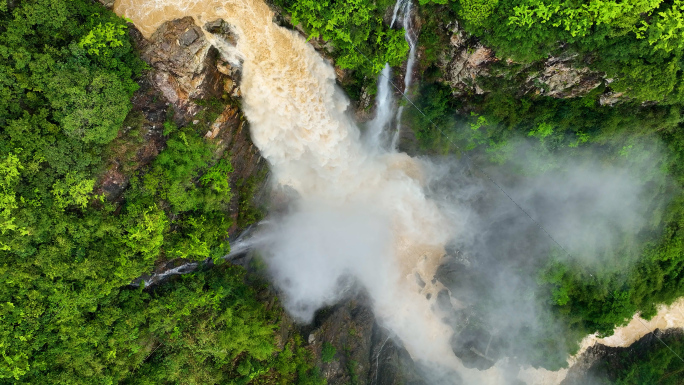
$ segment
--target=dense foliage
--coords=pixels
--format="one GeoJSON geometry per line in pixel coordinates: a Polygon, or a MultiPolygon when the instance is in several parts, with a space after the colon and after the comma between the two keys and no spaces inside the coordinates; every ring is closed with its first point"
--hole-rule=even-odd
{"type": "MultiPolygon", "coordinates": [[[[243,270],[225,265],[180,278],[154,290],[128,286],[134,279],[151,271],[156,261],[180,258],[195,260],[217,259],[228,253],[227,230],[233,223],[226,207],[232,196],[228,177],[233,172],[229,156],[203,137],[207,118],[193,128],[176,128],[170,119],[165,125],[165,149],[149,165],[136,165],[135,150],[141,139],[144,115],[132,110],[131,97],[138,87],[135,79],[147,68],[134,50],[125,21],[91,0],[29,0],[0,3],[0,263],[0,383],[101,384],[126,383],[209,383],[318,384],[322,382],[311,366],[311,356],[296,337],[277,346],[273,333],[279,322],[278,306],[268,309],[255,300],[255,293],[243,283],[243,270]],[[122,195],[107,197],[101,185],[107,158],[125,152],[123,170],[131,180],[122,195]]],[[[258,216],[247,201],[240,206],[252,210],[242,221],[245,225],[258,216]]]]}
{"type": "MultiPolygon", "coordinates": [[[[108,157],[140,140],[143,116],[132,110],[130,99],[146,66],[136,55],[124,21],[90,0],[0,1],[0,279],[0,383],[138,383],[321,384],[309,352],[298,338],[275,341],[279,315],[276,304],[267,307],[255,300],[255,292],[244,283],[243,271],[220,261],[229,249],[225,234],[234,224],[226,209],[234,193],[239,195],[238,227],[257,221],[261,215],[246,198],[256,192],[258,176],[237,182],[238,191],[230,191],[231,158],[202,136],[206,121],[191,127],[175,127],[170,116],[164,131],[164,150],[149,164],[139,167],[131,155],[122,167],[131,182],[122,195],[109,200],[100,185],[108,157]],[[129,285],[134,279],[151,270],[156,262],[178,258],[200,261],[213,260],[219,266],[179,278],[153,289],[129,285]]],[[[581,336],[595,332],[607,334],[637,311],[651,317],[657,305],[684,295],[684,167],[684,137],[682,133],[684,24],[684,4],[681,0],[575,1],[548,0],[420,0],[422,85],[414,100],[425,114],[409,113],[406,117],[424,151],[434,153],[463,152],[479,163],[505,165],[519,160],[521,142],[526,146],[521,175],[563,168],[562,155],[600,147],[602,162],[621,162],[637,169],[652,152],[645,144],[654,139],[664,144],[663,159],[642,181],[649,187],[649,221],[634,238],[624,240],[609,256],[614,263],[597,268],[560,256],[563,251],[550,246],[547,258],[515,261],[516,269],[529,273],[523,279],[524,297],[534,297],[551,312],[539,314],[540,330],[522,329],[511,332],[536,348],[517,352],[515,341],[494,341],[526,363],[558,369],[581,336]],[[437,82],[435,65],[449,41],[437,28],[454,20],[493,49],[502,60],[492,66],[491,77],[482,82],[484,93],[454,99],[450,88],[437,82]],[[579,98],[559,99],[518,92],[526,73],[548,55],[578,55],[575,61],[616,79],[579,98]],[[599,105],[599,95],[607,90],[625,93],[627,99],[613,107],[599,105]]],[[[310,1],[276,0],[313,39],[325,40],[338,67],[351,70],[353,81],[367,85],[385,65],[400,66],[408,51],[403,30],[389,27],[383,20],[392,1],[310,1]]],[[[628,355],[613,380],[623,383],[670,382],[681,369],[668,350],[656,349],[636,362],[628,355]]],[[[462,282],[480,289],[482,311],[502,305],[488,296],[487,277],[474,274],[462,282]]],[[[324,344],[322,361],[334,361],[337,351],[324,344]]],[[[472,322],[473,333],[487,333],[487,326],[472,322]]],[[[680,350],[681,339],[672,339],[672,345],[680,350]]]]}
{"type": "Polygon", "coordinates": [[[301,24],[309,34],[309,38],[321,38],[332,43],[334,47],[333,55],[336,59],[335,64],[344,69],[358,70],[361,74],[373,77],[388,63],[392,66],[400,66],[408,53],[408,45],[404,39],[404,30],[390,29],[383,21],[383,17],[388,7],[394,5],[392,1],[349,0],[337,1],[302,1],[278,0],[274,2],[285,8],[292,16],[292,23],[296,25],[301,24]]]}
{"type": "Polygon", "coordinates": [[[682,51],[684,47],[683,4],[680,0],[664,1],[660,0],[608,1],[556,1],[503,0],[485,2],[486,6],[479,5],[473,8],[479,11],[474,13],[471,1],[453,3],[463,19],[467,30],[482,38],[495,49],[498,55],[524,62],[543,58],[550,54],[575,52],[584,55],[592,55],[591,68],[606,72],[607,77],[618,79],[610,86],[613,90],[627,93],[638,101],[656,101],[666,104],[683,103],[682,70],[682,51]]]}

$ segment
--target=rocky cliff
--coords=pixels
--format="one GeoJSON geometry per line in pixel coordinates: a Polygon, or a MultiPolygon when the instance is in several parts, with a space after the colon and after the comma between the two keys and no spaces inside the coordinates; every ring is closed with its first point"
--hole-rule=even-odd
{"type": "MultiPolygon", "coordinates": [[[[605,74],[590,70],[586,61],[591,59],[572,54],[562,55],[523,65],[505,57],[497,57],[494,51],[485,45],[475,37],[467,33],[454,19],[431,27],[447,44],[441,48],[435,64],[440,73],[438,80],[450,86],[455,97],[463,97],[485,93],[489,91],[485,85],[487,78],[520,78],[518,86],[520,96],[529,93],[557,98],[570,98],[583,96],[602,85],[609,85],[614,79],[606,78],[605,74]]],[[[622,94],[616,94],[606,90],[606,95],[601,98],[601,104],[613,105],[622,94]]],[[[421,15],[415,12],[416,24],[421,25],[421,15]]]]}

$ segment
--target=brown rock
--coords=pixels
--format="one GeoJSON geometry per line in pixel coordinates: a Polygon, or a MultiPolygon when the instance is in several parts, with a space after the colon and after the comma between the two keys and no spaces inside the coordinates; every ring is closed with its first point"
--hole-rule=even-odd
{"type": "Polygon", "coordinates": [[[151,37],[149,41],[141,50],[143,59],[155,69],[152,79],[156,86],[172,104],[177,113],[176,118],[180,124],[185,124],[200,108],[191,100],[213,96],[219,97],[223,91],[222,75],[215,66],[218,52],[210,46],[201,29],[195,25],[191,17],[180,19],[164,23],[151,37]]]}
{"type": "Polygon", "coordinates": [[[445,66],[445,75],[443,80],[450,84],[454,90],[472,90],[478,93],[482,92],[476,84],[476,80],[479,76],[483,76],[488,73],[487,64],[497,60],[492,50],[481,45],[474,47],[468,48],[464,46],[458,46],[453,51],[453,55],[445,66]]]}
{"type": "Polygon", "coordinates": [[[205,137],[212,139],[216,138],[221,130],[222,127],[227,125],[232,127],[235,123],[239,123],[239,112],[237,107],[229,105],[224,110],[221,115],[217,118],[211,126],[211,130],[206,133],[205,137]],[[234,124],[225,124],[229,122],[234,124]]]}

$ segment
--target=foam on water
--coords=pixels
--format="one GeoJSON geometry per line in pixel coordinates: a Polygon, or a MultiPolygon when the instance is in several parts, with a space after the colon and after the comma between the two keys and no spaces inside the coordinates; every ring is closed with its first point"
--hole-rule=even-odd
{"type": "MultiPolygon", "coordinates": [[[[349,102],[335,84],[335,72],[298,33],[274,25],[272,11],[260,0],[117,0],[115,12],[132,20],[139,30],[148,38],[166,21],[191,16],[200,25],[221,18],[233,27],[238,37],[237,46],[233,47],[209,33],[204,34],[228,61],[242,65],[243,110],[250,123],[251,137],[269,163],[277,183],[292,188],[299,196],[297,205],[279,224],[269,224],[273,229],[268,260],[276,282],[285,293],[285,303],[291,313],[307,322],[317,308],[335,301],[340,277],[351,275],[367,289],[379,321],[401,340],[414,359],[444,366],[459,371],[467,384],[502,384],[508,380],[499,364],[486,372],[464,368],[451,349],[450,338],[453,332],[433,309],[437,294],[443,287],[432,279],[444,253],[444,244],[452,234],[437,205],[425,197],[422,163],[404,154],[370,147],[361,140],[359,129],[346,113],[349,102]]],[[[403,7],[403,21],[410,19],[410,1],[397,2],[395,14],[403,7]]],[[[522,372],[528,378],[541,378],[549,373],[522,372]]],[[[406,90],[410,85],[410,72],[406,79],[406,90]]],[[[552,383],[565,373],[557,373],[552,383]]]]}
{"type": "MultiPolygon", "coordinates": [[[[350,273],[366,287],[373,301],[376,314],[383,324],[394,332],[415,358],[461,368],[449,345],[450,330],[432,310],[432,301],[425,298],[428,293],[434,302],[437,288],[430,282],[444,252],[443,245],[448,237],[444,221],[436,205],[425,197],[421,183],[421,164],[404,154],[371,152],[361,143],[359,130],[346,113],[349,101],[336,86],[334,69],[298,34],[273,24],[273,12],[261,0],[207,0],[203,1],[171,0],[160,1],[120,0],[115,4],[115,12],[131,19],[147,38],[165,21],[190,16],[200,25],[220,18],[232,25],[238,37],[236,52],[228,52],[219,44],[213,44],[234,62],[237,53],[242,64],[242,89],[244,113],[250,122],[253,141],[270,164],[276,181],[297,191],[301,200],[299,216],[313,220],[329,220],[315,212],[328,212],[333,220],[343,220],[353,224],[372,223],[387,229],[386,236],[366,234],[370,239],[331,239],[348,243],[379,242],[373,253],[365,253],[362,261],[354,254],[335,251],[346,246],[320,244],[318,250],[305,250],[311,257],[308,262],[318,269],[310,275],[320,275],[320,270],[329,269],[330,278],[350,273]],[[420,287],[415,281],[416,272],[427,285],[420,287]],[[336,261],[332,262],[329,255],[336,255],[336,261]],[[316,263],[316,258],[327,261],[316,263]]],[[[301,271],[309,266],[299,266],[288,276],[286,247],[275,250],[271,260],[272,265],[285,268],[283,282],[301,281],[301,271]]],[[[291,292],[284,288],[292,306],[298,303],[298,296],[306,296],[310,293],[297,291],[303,287],[295,284],[291,292]]],[[[361,237],[352,228],[347,235],[361,237]]],[[[320,233],[318,238],[325,238],[327,233],[320,233]]],[[[316,230],[326,231],[323,225],[316,230]]]]}

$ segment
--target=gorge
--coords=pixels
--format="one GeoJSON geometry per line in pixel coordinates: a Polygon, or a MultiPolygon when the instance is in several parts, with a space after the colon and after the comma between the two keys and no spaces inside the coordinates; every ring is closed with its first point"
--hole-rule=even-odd
{"type": "MultiPolygon", "coordinates": [[[[243,70],[241,86],[245,111],[255,143],[270,164],[277,185],[288,186],[296,191],[292,210],[262,230],[258,247],[269,265],[275,285],[284,292],[286,309],[298,320],[311,323],[316,310],[336,303],[345,291],[345,277],[351,276],[367,290],[380,324],[388,328],[408,350],[412,357],[429,365],[437,364],[458,372],[466,383],[506,383],[512,374],[505,367],[495,366],[485,372],[464,368],[447,343],[454,332],[440,318],[435,302],[445,285],[433,278],[445,253],[444,246],[468,224],[461,218],[445,218],[423,192],[432,167],[396,151],[404,104],[398,107],[393,121],[391,113],[395,108],[388,64],[378,78],[377,114],[364,136],[346,113],[349,104],[335,84],[336,77],[333,70],[298,33],[273,25],[274,14],[265,3],[247,1],[145,2],[118,0],[114,6],[116,12],[132,20],[138,29],[149,37],[165,21],[191,16],[199,26],[220,19],[228,23],[238,36],[236,46],[202,29],[205,36],[227,61],[243,70]]],[[[402,94],[410,90],[416,45],[411,29],[411,1],[395,4],[391,26],[400,15],[410,49],[402,94]]],[[[552,381],[547,373],[527,369],[522,376],[531,383],[560,383],[566,372],[560,371],[552,381]]],[[[457,308],[465,305],[451,298],[457,308]]]]}
{"type": "Polygon", "coordinates": [[[0,273],[0,384],[295,384],[299,385],[638,384],[679,384],[684,346],[684,183],[684,123],[682,3],[678,0],[644,2],[483,0],[98,0],[0,0],[0,273]]]}

